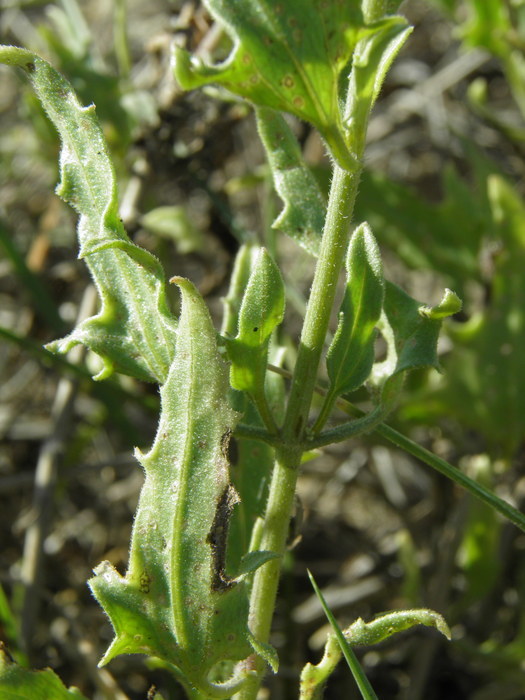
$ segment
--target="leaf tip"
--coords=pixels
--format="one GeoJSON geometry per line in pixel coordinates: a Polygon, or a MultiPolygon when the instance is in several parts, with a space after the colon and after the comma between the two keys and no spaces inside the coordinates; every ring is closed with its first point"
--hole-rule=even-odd
{"type": "Polygon", "coordinates": [[[457,313],[462,310],[462,302],[458,295],[447,287],[444,292],[442,300],[435,306],[421,306],[419,309],[419,314],[423,317],[432,320],[440,320],[457,313]]]}

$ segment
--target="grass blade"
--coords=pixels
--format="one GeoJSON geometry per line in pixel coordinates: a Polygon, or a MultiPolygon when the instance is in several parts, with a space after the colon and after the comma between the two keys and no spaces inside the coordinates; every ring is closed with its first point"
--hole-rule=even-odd
{"type": "Polygon", "coordinates": [[[344,656],[361,693],[363,700],[378,700],[378,699],[359,662],[353,650],[350,645],[346,640],[343,633],[328,606],[310,571],[307,572],[315,592],[333,629],[342,652],[344,656]]]}

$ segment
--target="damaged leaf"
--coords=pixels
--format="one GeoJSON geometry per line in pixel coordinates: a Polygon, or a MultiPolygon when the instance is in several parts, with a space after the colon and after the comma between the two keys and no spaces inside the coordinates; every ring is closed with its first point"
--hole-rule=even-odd
{"type": "Polygon", "coordinates": [[[229,477],[228,443],[238,417],[227,402],[228,370],[217,351],[215,330],[204,302],[192,284],[183,278],[173,278],[181,289],[182,305],[175,357],[166,382],[161,389],[162,411],[155,442],[148,454],[136,453],[146,475],[134,524],[128,571],[123,578],[107,561],[98,567],[89,585],[112,621],[116,635],[103,660],[103,664],[122,653],[143,653],[163,659],[176,666],[191,685],[212,697],[227,697],[243,680],[239,678],[224,686],[211,683],[207,676],[218,661],[240,661],[253,652],[247,628],[248,599],[244,583],[230,580],[224,573],[229,517],[237,499],[229,477]]]}

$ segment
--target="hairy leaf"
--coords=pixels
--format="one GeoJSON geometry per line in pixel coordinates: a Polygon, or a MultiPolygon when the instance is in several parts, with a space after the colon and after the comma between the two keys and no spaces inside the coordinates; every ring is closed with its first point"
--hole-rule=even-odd
{"type": "MultiPolygon", "coordinates": [[[[240,562],[249,550],[254,525],[257,519],[263,516],[268,494],[268,490],[274,459],[273,449],[267,444],[258,440],[243,438],[233,441],[232,478],[241,500],[232,516],[230,545],[228,549],[228,564],[231,571],[238,571],[240,562]]],[[[261,249],[252,245],[245,244],[238,250],[228,292],[224,300],[224,320],[221,333],[228,339],[237,334],[239,323],[239,315],[245,291],[253,269],[261,249]]],[[[266,378],[264,387],[268,400],[269,409],[280,421],[284,402],[284,386],[282,377],[271,372],[266,378]]],[[[235,409],[241,413],[243,423],[252,426],[264,427],[260,416],[250,398],[244,393],[236,391],[231,399],[235,409]]],[[[272,360],[278,364],[282,359],[279,352],[272,360]]]]}
{"type": "Polygon", "coordinates": [[[318,256],[326,212],[326,205],[314,176],[303,161],[299,144],[283,116],[275,110],[264,108],[257,108],[256,113],[259,133],[266,151],[276,190],[284,203],[284,209],[273,223],[272,228],[280,230],[295,240],[308,252],[313,255],[318,256]]]}
{"type": "Polygon", "coordinates": [[[462,303],[458,296],[449,289],[445,289],[444,296],[440,303],[432,307],[424,306],[420,306],[419,312],[423,317],[435,320],[443,319],[459,312],[462,307],[462,303]]]}
{"type": "Polygon", "coordinates": [[[291,113],[315,125],[325,139],[334,156],[343,167],[354,168],[355,162],[344,130],[340,109],[340,79],[349,63],[358,39],[367,32],[373,33],[376,29],[365,29],[359,0],[287,0],[283,2],[272,2],[268,0],[239,0],[234,3],[223,0],[204,0],[208,9],[227,29],[234,40],[233,52],[222,64],[215,66],[205,65],[178,47],[175,51],[175,77],[184,89],[191,89],[210,82],[217,83],[256,104],[291,113]]]}
{"type": "Polygon", "coordinates": [[[104,138],[95,114],[95,106],[84,107],[80,104],[70,84],[45,61],[29,51],[14,47],[0,47],[0,62],[20,66],[25,70],[45,110],[58,131],[61,139],[60,171],[61,179],[56,193],[80,213],[78,228],[80,257],[84,258],[93,276],[102,300],[102,307],[97,315],[83,322],[68,337],[47,346],[54,351],[66,352],[74,345],[82,343],[101,356],[105,368],[96,376],[100,379],[115,370],[149,381],[164,382],[174,352],[176,323],[168,308],[163,271],[157,258],[130,242],[119,218],[115,175],[104,138]]]}
{"type": "Polygon", "coordinates": [[[384,292],[384,282],[380,252],[371,230],[365,222],[355,231],[350,242],[347,257],[347,280],[345,294],[342,302],[338,327],[326,358],[328,374],[331,384],[329,393],[338,395],[351,392],[363,384],[370,373],[374,360],[375,329],[382,312],[384,292]]]}
{"type": "Polygon", "coordinates": [[[379,643],[394,634],[417,625],[422,625],[434,627],[450,641],[451,635],[448,626],[443,616],[430,609],[414,609],[410,610],[402,610],[384,614],[367,623],[360,618],[354,622],[344,633],[350,644],[367,645],[379,643]]]}
{"type": "Polygon", "coordinates": [[[445,620],[441,615],[430,609],[419,609],[395,611],[381,615],[367,624],[360,618],[343,632],[334,617],[310,572],[308,572],[313,588],[334,631],[328,635],[323,657],[317,665],[307,663],[301,674],[300,700],[321,700],[323,686],[328,678],[333,672],[343,654],[354,677],[364,700],[378,700],[352,649],[352,645],[370,645],[380,642],[394,634],[420,624],[433,627],[443,634],[447,639],[451,638],[450,631],[445,620]]]}
{"type": "Polygon", "coordinates": [[[377,98],[386,75],[390,67],[412,30],[407,24],[406,18],[399,16],[393,16],[384,19],[381,23],[376,23],[376,31],[362,37],[356,47],[349,83],[349,98],[347,106],[347,115],[351,115],[351,121],[348,125],[355,150],[362,153],[366,131],[363,127],[377,98]]]}
{"type": "Polygon", "coordinates": [[[31,671],[16,664],[11,659],[4,647],[0,644],[0,697],[4,700],[43,700],[47,699],[58,700],[86,700],[85,696],[75,687],[66,688],[56,674],[50,668],[39,671],[31,671]]]}
{"type": "Polygon", "coordinates": [[[274,552],[261,550],[249,552],[241,559],[239,570],[238,578],[244,578],[248,576],[265,563],[280,556],[274,552]]]}
{"type": "Polygon", "coordinates": [[[271,333],[283,320],[285,300],[283,282],[278,268],[266,250],[261,248],[254,263],[244,294],[238,316],[238,332],[236,337],[227,343],[228,353],[231,360],[230,382],[233,388],[250,392],[260,391],[263,384],[266,370],[268,347],[271,333]]]}
{"type": "Polygon", "coordinates": [[[215,331],[203,300],[190,282],[181,278],[174,278],[182,293],[182,308],[178,332],[176,353],[168,378],[161,391],[162,409],[159,427],[153,447],[147,454],[136,453],[147,474],[134,524],[128,573],[123,578],[107,561],[99,566],[90,582],[93,592],[110,617],[117,635],[103,659],[103,664],[121,653],[145,653],[165,660],[179,668],[192,685],[213,697],[230,697],[233,688],[210,685],[206,677],[217,661],[243,659],[252,652],[247,629],[248,601],[244,585],[228,578],[225,573],[227,531],[230,514],[238,498],[229,480],[228,445],[237,417],[225,398],[228,390],[227,367],[217,352],[215,331]]]}
{"type": "Polygon", "coordinates": [[[387,356],[384,361],[375,365],[372,374],[372,385],[382,386],[382,400],[388,402],[390,390],[396,395],[399,381],[404,373],[413,369],[428,367],[440,369],[437,353],[437,344],[443,317],[457,312],[460,307],[459,299],[448,290],[445,295],[445,300],[434,309],[440,309],[434,313],[431,307],[426,307],[415,300],[395,284],[387,282],[385,288],[384,313],[379,326],[388,346],[387,356]],[[449,303],[450,295],[453,295],[453,303],[449,303]]]}
{"type": "Polygon", "coordinates": [[[238,333],[239,314],[244,293],[248,283],[249,278],[260,250],[257,246],[250,244],[243,244],[239,249],[235,258],[227,295],[223,298],[224,314],[221,334],[225,337],[233,337],[238,333]]]}

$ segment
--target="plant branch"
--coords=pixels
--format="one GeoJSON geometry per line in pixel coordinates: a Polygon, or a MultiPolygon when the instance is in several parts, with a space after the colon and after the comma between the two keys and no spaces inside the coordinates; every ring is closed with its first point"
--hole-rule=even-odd
{"type": "Polygon", "coordinates": [[[305,445],[307,449],[313,449],[349,439],[376,429],[378,425],[382,423],[389,412],[382,406],[376,406],[370,413],[364,414],[359,418],[353,421],[345,423],[334,428],[325,431],[306,440],[305,445]]]}
{"type": "MultiPolygon", "coordinates": [[[[308,303],[282,432],[283,446],[276,450],[276,463],[273,472],[269,498],[264,522],[261,549],[281,554],[285,551],[290,519],[293,508],[296,484],[311,403],[316,383],[317,372],[329,324],[340,272],[344,261],[361,168],[349,172],[335,165],[321,247],[308,303]]],[[[280,559],[274,559],[259,568],[255,575],[251,597],[250,628],[253,635],[262,643],[268,643],[279,579],[281,563],[280,559]]],[[[238,700],[254,700],[266,667],[265,661],[258,656],[253,662],[255,672],[238,695],[238,700]]]]}
{"type": "Polygon", "coordinates": [[[270,434],[265,428],[243,424],[238,424],[235,429],[235,437],[253,440],[258,440],[275,447],[282,445],[282,440],[275,435],[270,434]]]}
{"type": "Polygon", "coordinates": [[[301,440],[306,429],[311,402],[315,387],[318,367],[325,341],[340,273],[344,260],[349,234],[350,225],[361,171],[348,172],[335,165],[321,247],[305,317],[296,364],[293,374],[289,400],[283,430],[284,441],[296,442],[301,440]]]}
{"type": "MultiPolygon", "coordinates": [[[[369,427],[352,434],[353,423],[343,425],[335,429],[342,432],[348,428],[348,434],[340,439],[347,439],[363,433],[370,432],[375,433],[400,448],[407,452],[450,479],[473,495],[492,507],[499,513],[519,528],[525,532],[525,515],[489,490],[467,476],[456,467],[410,439],[380,420],[377,425],[369,427]]],[[[373,412],[368,414],[340,396],[337,401],[337,405],[342,410],[358,419],[370,419],[373,412]]],[[[291,376],[290,372],[285,369],[273,365],[269,365],[270,370],[286,378],[291,376]]],[[[315,392],[324,396],[328,392],[323,387],[316,385],[315,392]]],[[[308,448],[321,446],[314,438],[306,443],[308,448]]],[[[326,433],[322,433],[319,438],[323,437],[326,433]]]]}

